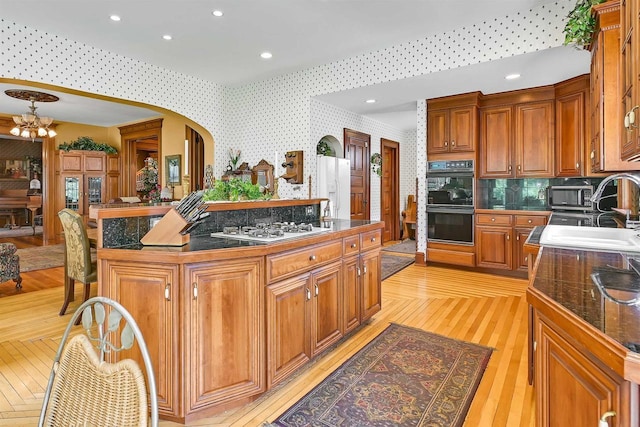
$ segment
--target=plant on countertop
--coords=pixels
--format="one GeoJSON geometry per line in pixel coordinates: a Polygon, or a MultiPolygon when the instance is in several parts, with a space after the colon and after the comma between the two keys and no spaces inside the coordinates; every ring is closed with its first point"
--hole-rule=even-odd
{"type": "Polygon", "coordinates": [[[212,189],[206,190],[203,194],[203,200],[208,201],[227,201],[250,200],[266,200],[270,198],[270,193],[262,193],[259,185],[237,178],[232,178],[227,181],[220,180],[216,180],[212,189]]]}
{"type": "Polygon", "coordinates": [[[83,136],[69,143],[65,142],[59,145],[59,149],[64,151],[77,150],[99,151],[103,151],[109,154],[117,154],[117,150],[113,147],[105,143],[101,143],[95,142],[91,137],[83,136]]]}
{"type": "Polygon", "coordinates": [[[593,33],[595,29],[596,20],[591,13],[591,7],[604,2],[607,0],[578,0],[573,10],[569,12],[567,21],[563,31],[565,35],[564,45],[574,44],[579,48],[583,48],[590,45],[592,42],[593,33]]]}
{"type": "Polygon", "coordinates": [[[381,154],[377,153],[374,153],[371,157],[370,162],[371,160],[371,165],[373,173],[374,172],[379,176],[381,176],[382,172],[382,159],[381,154]]]}

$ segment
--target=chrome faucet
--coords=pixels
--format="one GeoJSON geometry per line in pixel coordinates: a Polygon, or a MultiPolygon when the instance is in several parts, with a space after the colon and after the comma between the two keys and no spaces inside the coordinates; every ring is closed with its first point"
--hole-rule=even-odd
{"type": "MultiPolygon", "coordinates": [[[[625,179],[630,181],[636,184],[640,189],[640,176],[627,172],[622,172],[620,173],[613,174],[604,178],[595,191],[590,199],[592,203],[597,203],[602,197],[605,188],[608,183],[617,179],[625,179]]],[[[637,227],[638,224],[629,222],[629,212],[627,212],[627,222],[626,227],[630,228],[637,227]]]]}

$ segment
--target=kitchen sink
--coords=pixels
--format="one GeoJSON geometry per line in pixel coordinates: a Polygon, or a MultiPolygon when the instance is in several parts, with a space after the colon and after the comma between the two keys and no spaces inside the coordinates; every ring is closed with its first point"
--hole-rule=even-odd
{"type": "Polygon", "coordinates": [[[574,249],[595,250],[625,252],[635,252],[640,253],[640,230],[621,228],[591,227],[582,227],[559,225],[546,225],[542,233],[540,239],[540,245],[545,246],[574,249]]]}

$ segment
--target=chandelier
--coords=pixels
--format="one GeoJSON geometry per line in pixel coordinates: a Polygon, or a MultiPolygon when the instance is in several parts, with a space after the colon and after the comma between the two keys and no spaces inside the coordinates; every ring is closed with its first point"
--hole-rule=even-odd
{"type": "Polygon", "coordinates": [[[31,105],[29,108],[30,112],[20,115],[12,116],[16,126],[10,130],[10,134],[16,136],[20,136],[24,138],[30,138],[33,142],[36,137],[53,137],[57,135],[55,131],[49,128],[53,121],[52,117],[42,117],[37,114],[36,109],[35,102],[55,102],[59,100],[57,96],[41,92],[25,90],[12,89],[5,91],[5,94],[11,97],[30,101],[31,105]]]}

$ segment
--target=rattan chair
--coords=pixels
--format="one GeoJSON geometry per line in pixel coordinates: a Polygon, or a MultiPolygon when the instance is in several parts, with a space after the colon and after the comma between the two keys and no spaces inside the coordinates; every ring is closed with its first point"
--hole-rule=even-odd
{"type": "Polygon", "coordinates": [[[117,426],[121,427],[158,426],[158,407],[155,380],[152,364],[142,335],[134,319],[122,305],[105,297],[94,297],[84,302],[75,312],[62,337],[45,392],[38,426],[117,426]],[[130,358],[114,363],[105,362],[105,354],[118,352],[132,347],[136,340],[144,362],[147,380],[145,385],[145,376],[137,363],[130,358]],[[69,338],[75,319],[81,317],[84,332],[69,338]],[[124,326],[119,327],[124,318],[124,326]],[[105,306],[109,307],[108,316],[105,306]],[[149,396],[150,408],[147,402],[149,396]]]}
{"type": "Polygon", "coordinates": [[[65,241],[65,292],[63,305],[60,311],[60,315],[64,315],[69,303],[73,300],[74,296],[75,281],[81,281],[84,285],[84,300],[88,300],[90,293],[90,284],[97,281],[97,267],[96,262],[92,262],[90,246],[86,229],[83,222],[82,216],[73,210],[65,208],[58,213],[64,231],[65,241]]]}

